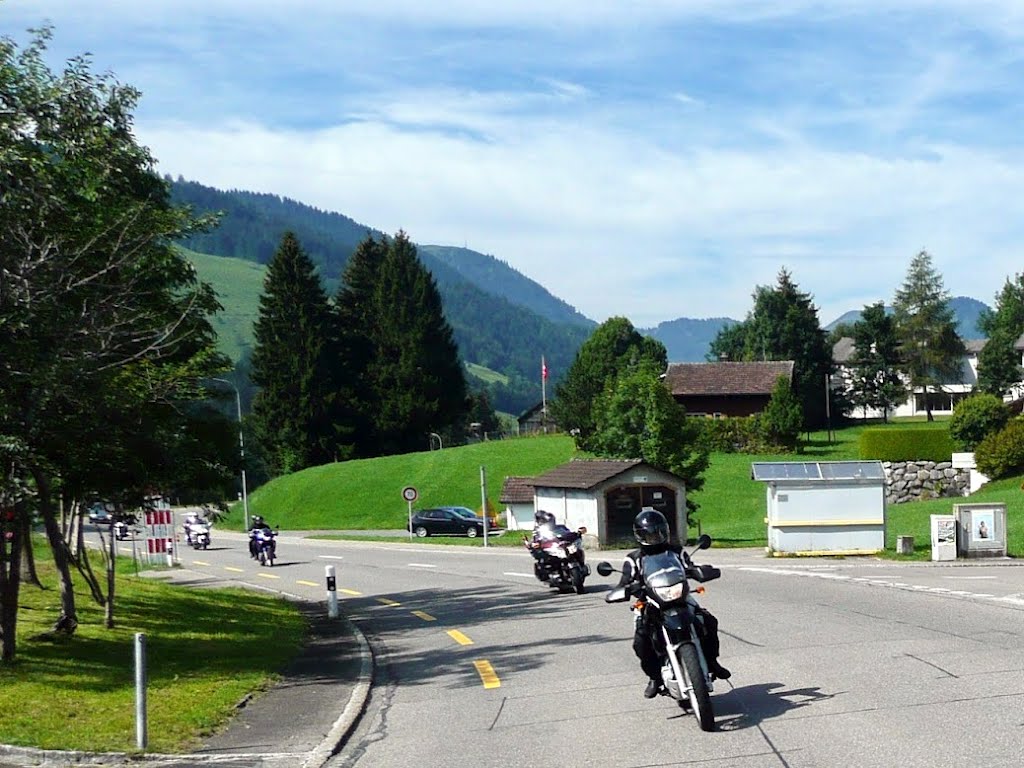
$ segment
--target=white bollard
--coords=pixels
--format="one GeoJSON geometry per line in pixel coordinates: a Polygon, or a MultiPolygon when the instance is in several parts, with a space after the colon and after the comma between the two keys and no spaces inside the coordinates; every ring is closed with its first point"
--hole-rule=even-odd
{"type": "Polygon", "coordinates": [[[147,682],[146,655],[146,634],[137,632],[134,637],[135,677],[136,732],[136,747],[141,750],[146,749],[148,743],[147,724],[146,692],[147,682]]]}
{"type": "Polygon", "coordinates": [[[328,610],[328,617],[335,620],[338,616],[338,606],[336,586],[335,566],[331,565],[325,566],[327,590],[328,610]]]}

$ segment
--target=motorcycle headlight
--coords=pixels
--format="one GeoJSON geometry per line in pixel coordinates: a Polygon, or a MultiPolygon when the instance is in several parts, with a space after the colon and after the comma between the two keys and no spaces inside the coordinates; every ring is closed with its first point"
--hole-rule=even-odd
{"type": "Polygon", "coordinates": [[[680,582],[675,584],[664,587],[651,587],[661,602],[673,602],[679,600],[685,593],[685,582],[680,582]]]}
{"type": "Polygon", "coordinates": [[[566,551],[561,548],[557,547],[553,547],[545,551],[549,554],[559,558],[563,558],[567,557],[566,551]]]}

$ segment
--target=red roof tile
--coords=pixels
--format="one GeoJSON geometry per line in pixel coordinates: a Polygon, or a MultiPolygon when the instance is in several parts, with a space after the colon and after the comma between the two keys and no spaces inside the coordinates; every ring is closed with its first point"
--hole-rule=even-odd
{"type": "Polygon", "coordinates": [[[532,478],[516,476],[507,476],[504,481],[499,501],[501,504],[532,503],[534,499],[534,487],[532,478]]]}

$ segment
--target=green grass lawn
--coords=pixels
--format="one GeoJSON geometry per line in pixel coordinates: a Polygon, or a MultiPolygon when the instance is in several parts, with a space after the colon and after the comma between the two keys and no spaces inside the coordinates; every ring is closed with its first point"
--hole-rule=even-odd
{"type": "MultiPolygon", "coordinates": [[[[299,610],[285,601],[238,589],[190,589],[128,574],[132,563],[119,562],[114,630],[103,629],[103,611],[84,590],[76,591],[80,623],[74,638],[52,642],[34,638],[49,629],[60,607],[56,576],[50,562],[38,563],[45,590],[23,584],[20,599],[17,658],[13,666],[0,668],[0,743],[43,748],[97,751],[133,751],[135,746],[133,645],[134,633],[143,631],[147,637],[149,750],[157,752],[177,752],[196,746],[200,737],[215,731],[233,712],[238,701],[252,691],[267,687],[299,649],[307,630],[299,610]]],[[[42,556],[42,543],[35,550],[42,556]]]]}
{"type": "MultiPolygon", "coordinates": [[[[286,529],[366,529],[405,528],[408,509],[399,496],[402,486],[413,484],[421,491],[417,508],[452,503],[480,510],[479,466],[487,466],[487,494],[496,507],[505,475],[536,475],[576,456],[571,438],[560,434],[491,442],[456,448],[322,466],[277,479],[251,496],[251,510],[286,529]]],[[[867,428],[899,429],[911,422],[915,428],[947,429],[947,421],[927,422],[918,418],[883,424],[859,424],[834,431],[831,441],[825,432],[812,432],[799,454],[770,455],[712,454],[703,489],[691,496],[701,506],[694,518],[700,531],[710,533],[718,546],[766,546],[765,484],[751,480],[751,463],[757,461],[837,461],[858,459],[857,445],[860,434],[867,428]]],[[[1024,556],[1024,495],[1020,487],[1023,476],[990,484],[971,497],[888,506],[887,547],[894,548],[896,535],[913,535],[920,554],[929,550],[930,514],[951,514],[954,503],[1007,502],[1010,553],[1024,556]]],[[[482,546],[482,542],[455,538],[449,542],[466,546],[482,546]]],[[[238,504],[231,515],[235,525],[240,524],[238,504]]],[[[428,543],[442,543],[432,537],[428,543]]]]}

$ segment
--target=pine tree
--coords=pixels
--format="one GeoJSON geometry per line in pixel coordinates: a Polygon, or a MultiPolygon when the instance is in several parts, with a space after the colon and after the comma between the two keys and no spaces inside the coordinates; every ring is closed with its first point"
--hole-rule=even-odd
{"type": "Polygon", "coordinates": [[[369,379],[373,388],[374,422],[379,451],[384,454],[403,453],[427,448],[430,432],[443,432],[461,421],[468,407],[466,385],[452,331],[444,316],[441,300],[434,279],[418,259],[415,247],[403,231],[388,242],[387,252],[380,264],[367,324],[373,345],[373,357],[368,368],[369,379]]]}
{"type": "Polygon", "coordinates": [[[897,291],[894,302],[895,320],[901,343],[904,368],[913,390],[922,389],[928,421],[934,420],[930,390],[934,387],[941,388],[942,381],[950,381],[960,374],[965,347],[956,330],[954,313],[949,304],[949,295],[944,289],[942,276],[935,270],[930,255],[922,250],[913,258],[903,285],[897,291]]]}
{"type": "Polygon", "coordinates": [[[387,239],[376,240],[369,235],[356,249],[347,264],[335,299],[336,341],[331,364],[335,372],[336,404],[333,416],[340,429],[350,438],[351,455],[355,457],[372,457],[380,454],[379,442],[374,423],[377,406],[375,391],[370,375],[370,366],[375,356],[379,326],[375,302],[376,290],[382,264],[388,252],[387,239]]]}
{"type": "Polygon", "coordinates": [[[805,428],[813,428],[825,424],[825,379],[832,373],[833,363],[826,333],[821,329],[816,309],[809,294],[801,292],[786,269],[779,271],[776,286],[758,286],[754,293],[754,307],[742,323],[722,329],[711,346],[712,353],[738,361],[794,360],[794,391],[801,403],[805,428]]]}
{"type": "Polygon", "coordinates": [[[887,422],[889,410],[897,406],[906,396],[906,389],[899,373],[899,342],[893,317],[886,313],[883,301],[865,307],[860,318],[851,329],[855,350],[850,360],[850,366],[853,371],[851,384],[847,394],[851,403],[857,407],[880,409],[883,413],[883,419],[887,422]]]}
{"type": "Polygon", "coordinates": [[[253,403],[254,428],[274,473],[286,473],[333,460],[336,456],[337,444],[332,417],[332,393],[329,356],[334,333],[329,303],[314,266],[293,233],[287,231],[268,266],[258,317],[254,327],[255,343],[252,358],[252,379],[260,389],[253,403]]]}
{"type": "Polygon", "coordinates": [[[979,320],[979,328],[989,338],[979,354],[978,365],[978,385],[981,390],[1001,397],[1020,383],[1023,375],[1020,352],[1015,349],[1016,342],[1024,332],[1024,275],[1018,273],[1012,281],[1008,279],[996,299],[995,312],[985,312],[979,320]]]}

